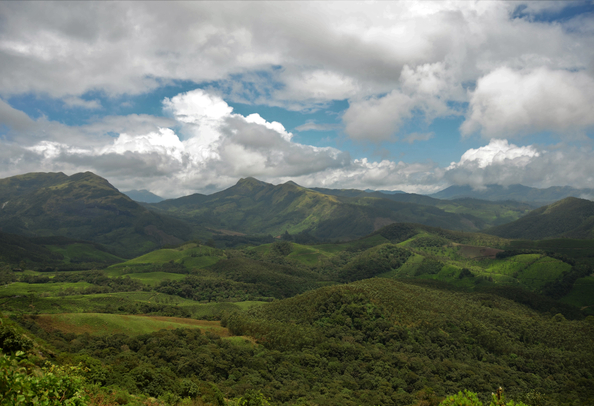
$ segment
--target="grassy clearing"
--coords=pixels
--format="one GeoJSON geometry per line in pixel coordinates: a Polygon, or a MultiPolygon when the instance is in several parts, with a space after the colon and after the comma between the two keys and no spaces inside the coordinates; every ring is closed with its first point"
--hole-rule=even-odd
{"type": "Polygon", "coordinates": [[[488,274],[494,274],[517,277],[521,271],[527,268],[541,258],[541,254],[523,254],[503,259],[496,259],[488,262],[485,272],[488,274]]]}
{"type": "Polygon", "coordinates": [[[157,316],[125,315],[94,313],[72,313],[68,314],[43,314],[35,317],[37,323],[46,331],[59,330],[63,332],[81,334],[88,333],[92,335],[125,334],[132,336],[146,334],[163,329],[190,328],[199,328],[203,330],[210,331],[224,337],[231,336],[230,332],[225,328],[220,326],[220,322],[171,317],[157,316]]]}
{"type": "MultiPolygon", "coordinates": [[[[105,307],[107,303],[118,304],[116,300],[110,299],[102,304],[96,299],[89,298],[90,295],[81,295],[58,297],[41,297],[32,295],[28,296],[23,295],[18,297],[4,298],[4,302],[0,300],[0,309],[10,314],[15,314],[31,312],[50,313],[77,313],[94,311],[98,311],[100,307],[105,307]]],[[[122,298],[120,301],[124,302],[127,300],[122,298]]]]}
{"type": "Polygon", "coordinates": [[[503,250],[486,247],[473,246],[469,245],[462,245],[458,245],[460,255],[461,255],[467,258],[490,258],[495,259],[496,254],[503,251],[503,250]]]}
{"type": "Polygon", "coordinates": [[[172,263],[180,264],[189,270],[201,268],[214,264],[224,257],[223,251],[218,249],[205,246],[199,246],[195,243],[191,243],[174,249],[162,249],[156,250],[136,258],[108,267],[106,273],[111,276],[118,276],[130,273],[152,272],[157,270],[155,268],[163,264],[172,263]]]}
{"type": "Polygon", "coordinates": [[[518,278],[522,284],[532,289],[538,289],[544,286],[548,282],[553,281],[562,276],[562,273],[571,269],[571,265],[565,263],[556,259],[548,257],[543,257],[524,270],[520,272],[518,278]]]}
{"type": "Polygon", "coordinates": [[[55,283],[31,284],[16,282],[4,286],[0,286],[0,297],[26,295],[32,294],[46,296],[55,296],[67,289],[82,289],[93,285],[86,282],[66,283],[55,283]]]}
{"type": "Polygon", "coordinates": [[[173,249],[161,249],[146,254],[128,261],[119,265],[125,265],[146,264],[163,263],[171,261],[177,261],[185,256],[183,250],[173,249]]]}
{"type": "Polygon", "coordinates": [[[136,279],[146,284],[151,286],[155,286],[162,281],[167,279],[172,280],[179,280],[184,279],[187,275],[183,274],[179,274],[163,272],[149,272],[147,273],[134,273],[121,275],[125,277],[128,276],[132,279],[136,279]]]}

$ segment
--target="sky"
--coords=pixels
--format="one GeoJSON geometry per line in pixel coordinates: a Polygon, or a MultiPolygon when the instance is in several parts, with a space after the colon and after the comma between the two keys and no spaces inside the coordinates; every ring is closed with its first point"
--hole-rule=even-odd
{"type": "Polygon", "coordinates": [[[220,191],[249,176],[274,184],[292,181],[306,187],[373,189],[429,194],[453,185],[469,185],[478,190],[490,184],[520,184],[542,188],[553,186],[594,187],[594,1],[473,1],[262,1],[0,2],[0,178],[32,172],[96,172],[120,190],[145,189],[167,198],[220,191]]]}

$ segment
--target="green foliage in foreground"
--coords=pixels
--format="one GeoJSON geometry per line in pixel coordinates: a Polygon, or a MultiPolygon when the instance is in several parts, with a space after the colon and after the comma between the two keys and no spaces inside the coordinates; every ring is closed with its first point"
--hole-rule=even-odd
{"type": "Polygon", "coordinates": [[[82,371],[79,367],[60,366],[49,364],[40,368],[36,368],[29,363],[23,352],[19,351],[13,356],[0,354],[0,405],[10,405],[77,406],[87,405],[88,398],[84,395],[83,386],[84,380],[81,375],[82,371]]]}
{"type": "Polygon", "coordinates": [[[446,395],[467,389],[476,393],[479,401],[488,404],[491,392],[501,384],[513,398],[534,406],[523,396],[533,390],[547,395],[542,405],[587,405],[594,402],[594,325],[590,320],[568,321],[560,316],[547,318],[514,303],[492,295],[439,291],[383,279],[370,279],[351,284],[320,289],[289,299],[277,301],[225,317],[226,324],[234,333],[256,337],[258,345],[245,338],[224,339],[212,332],[195,329],[164,330],[132,337],[125,334],[97,336],[56,331],[46,333],[29,319],[27,327],[72,363],[82,363],[87,384],[122,391],[122,405],[143,396],[158,397],[161,402],[175,404],[188,396],[200,403],[224,405],[225,400],[268,402],[272,405],[310,404],[346,406],[369,405],[437,405],[446,395]]]}
{"type": "MultiPolygon", "coordinates": [[[[455,395],[448,396],[445,400],[440,403],[440,406],[483,406],[483,402],[479,401],[477,394],[469,391],[468,390],[464,390],[455,395]]],[[[507,402],[505,401],[505,397],[502,393],[498,392],[498,394],[492,394],[492,399],[488,406],[529,406],[524,403],[520,402],[515,402],[511,400],[507,402]]]]}

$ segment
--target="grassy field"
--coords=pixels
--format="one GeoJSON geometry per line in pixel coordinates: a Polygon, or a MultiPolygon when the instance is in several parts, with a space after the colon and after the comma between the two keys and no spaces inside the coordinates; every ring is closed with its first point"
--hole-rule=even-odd
{"type": "Polygon", "coordinates": [[[42,314],[35,316],[35,320],[45,331],[59,330],[63,332],[80,334],[87,333],[94,335],[103,335],[121,333],[132,336],[146,334],[163,329],[190,328],[198,328],[215,333],[223,337],[230,337],[230,332],[217,321],[210,321],[182,318],[135,315],[125,315],[94,313],[69,313],[67,314],[42,314]]]}
{"type": "Polygon", "coordinates": [[[128,276],[132,279],[136,279],[147,285],[154,286],[162,281],[167,279],[172,280],[178,280],[183,279],[187,276],[185,274],[181,274],[161,272],[149,272],[145,273],[134,273],[121,275],[125,277],[128,276]]]}
{"type": "MultiPolygon", "coordinates": [[[[366,249],[389,241],[380,235],[374,235],[369,237],[358,240],[341,243],[329,244],[303,245],[291,242],[292,252],[286,257],[308,266],[314,266],[320,263],[321,259],[330,258],[348,249],[366,249]]],[[[272,251],[273,244],[264,244],[250,249],[262,256],[272,255],[272,251]]]]}
{"type": "Polygon", "coordinates": [[[119,276],[134,273],[147,273],[157,271],[159,266],[170,264],[176,264],[181,265],[187,270],[203,268],[214,264],[226,256],[222,250],[205,246],[199,246],[194,243],[189,243],[177,248],[163,249],[159,249],[128,261],[111,266],[105,270],[109,276],[119,276]]]}
{"type": "Polygon", "coordinates": [[[539,260],[542,256],[539,254],[523,254],[503,259],[496,259],[488,262],[485,271],[488,274],[495,274],[516,277],[520,272],[539,260]]]}
{"type": "Polygon", "coordinates": [[[564,271],[569,271],[572,266],[556,259],[547,257],[543,257],[519,273],[518,280],[525,286],[532,290],[541,288],[548,282],[553,281],[561,276],[564,271]]]}
{"type": "Polygon", "coordinates": [[[93,285],[85,282],[67,283],[55,283],[31,284],[16,282],[4,286],[0,286],[0,297],[13,296],[23,296],[31,294],[46,296],[55,296],[67,289],[82,289],[93,285]]]}

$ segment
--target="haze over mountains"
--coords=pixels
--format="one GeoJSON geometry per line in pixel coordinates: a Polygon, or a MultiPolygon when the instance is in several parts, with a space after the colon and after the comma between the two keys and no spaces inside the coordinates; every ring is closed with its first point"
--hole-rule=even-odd
{"type": "Polygon", "coordinates": [[[478,189],[474,189],[468,185],[464,186],[451,186],[439,192],[429,195],[434,198],[441,199],[448,199],[471,198],[495,201],[512,200],[519,202],[524,202],[540,206],[552,203],[567,197],[575,197],[587,199],[594,199],[594,189],[587,188],[579,189],[568,186],[557,186],[541,189],[515,184],[506,187],[499,185],[488,185],[484,188],[478,189]]]}
{"type": "Polygon", "coordinates": [[[213,228],[231,230],[248,234],[259,233],[277,235],[287,232],[294,234],[306,232],[320,239],[350,239],[364,236],[388,224],[396,222],[416,223],[455,230],[476,231],[514,220],[531,210],[530,205],[513,203],[498,203],[474,201],[460,202],[442,201],[421,195],[407,194],[390,195],[353,190],[309,189],[290,182],[277,186],[246,177],[229,189],[210,195],[195,194],[146,206],[159,212],[213,228]]]}

